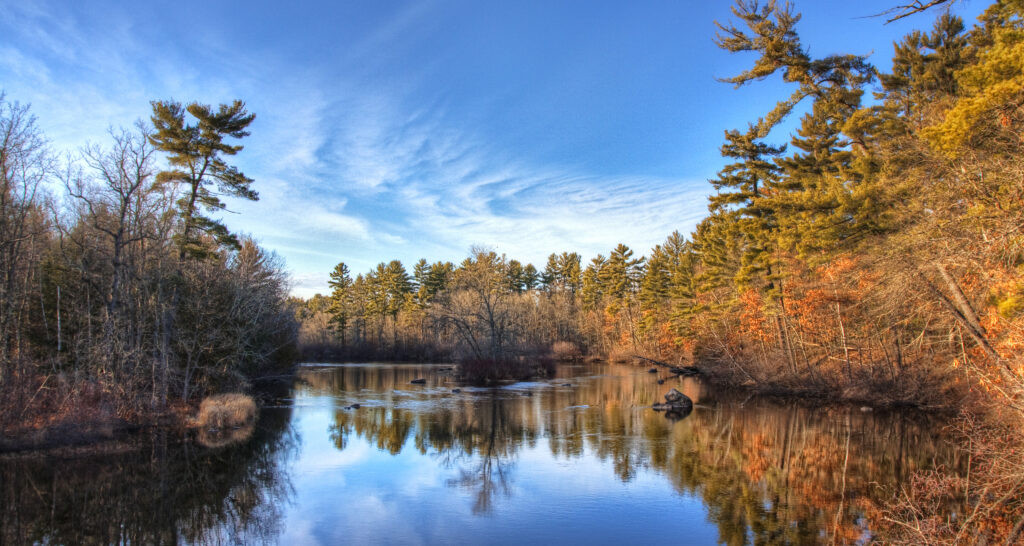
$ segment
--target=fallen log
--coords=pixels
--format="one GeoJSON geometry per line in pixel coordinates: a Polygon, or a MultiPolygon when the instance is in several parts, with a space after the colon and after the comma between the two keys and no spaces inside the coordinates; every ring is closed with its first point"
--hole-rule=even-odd
{"type": "Polygon", "coordinates": [[[656,365],[668,368],[671,373],[684,376],[694,376],[699,375],[702,373],[700,369],[694,366],[677,366],[639,355],[630,355],[634,358],[646,361],[656,365]]]}

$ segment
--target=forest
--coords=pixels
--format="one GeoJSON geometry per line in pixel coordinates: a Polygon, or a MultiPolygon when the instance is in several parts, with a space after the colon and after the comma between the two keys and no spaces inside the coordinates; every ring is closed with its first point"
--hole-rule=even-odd
{"type": "MultiPolygon", "coordinates": [[[[957,428],[975,456],[975,483],[920,481],[896,518],[909,541],[959,541],[966,529],[982,529],[1011,543],[1024,527],[1022,496],[1024,465],[1001,456],[1022,446],[1024,312],[1024,140],[1024,1],[1004,0],[991,5],[972,28],[956,15],[941,14],[928,31],[915,31],[894,44],[891,73],[881,72],[863,56],[840,54],[814,58],[795,30],[800,17],[789,4],[737,2],[732,23],[719,23],[716,42],[722,49],[755,58],[750,68],[723,81],[739,88],[770,77],[781,78],[793,91],[748,126],[726,130],[720,152],[727,163],[710,183],[709,214],[688,237],[675,231],[643,257],[622,244],[585,262],[574,252],[552,253],[542,269],[479,247],[461,263],[418,261],[410,272],[395,260],[353,277],[344,261],[331,272],[330,293],[299,302],[300,348],[310,358],[458,359],[469,376],[481,379],[533,372],[499,362],[582,357],[621,360],[636,356],[697,365],[712,380],[768,393],[963,413],[957,428]],[[976,507],[968,522],[943,521],[932,508],[951,494],[976,507]],[[479,373],[480,361],[492,361],[494,374],[479,373]],[[797,129],[783,136],[788,122],[797,129]]],[[[942,2],[907,7],[898,17],[942,2]]]]}
{"type": "MultiPolygon", "coordinates": [[[[738,1],[716,35],[716,45],[753,62],[722,85],[755,86],[767,78],[784,81],[791,93],[744,127],[725,129],[720,149],[725,165],[709,183],[708,214],[689,235],[675,231],[650,250],[620,244],[588,260],[573,250],[551,252],[545,264],[525,263],[486,247],[473,247],[461,263],[421,259],[410,267],[395,259],[358,274],[341,260],[330,274],[329,292],[308,299],[292,298],[284,262],[252,238],[232,231],[220,219],[232,200],[259,200],[254,181],[231,164],[255,117],[241,100],[215,106],[154,100],[149,118],[63,156],[53,152],[29,107],[0,94],[0,396],[0,448],[106,434],[109,429],[180,421],[207,394],[250,390],[259,382],[291,373],[295,361],[393,360],[458,363],[460,376],[472,384],[550,374],[554,361],[646,359],[696,367],[708,382],[754,393],[884,408],[917,408],[946,415],[969,458],[966,478],[920,473],[885,514],[893,542],[959,543],[967,533],[1010,544],[1024,534],[1024,463],[1016,454],[1024,443],[1024,110],[1024,0],[997,0],[972,26],[949,12],[894,44],[891,72],[882,72],[861,54],[813,55],[796,30],[801,17],[789,3],[738,1]],[[942,516],[950,498],[966,507],[962,521],[942,516]]],[[[899,19],[947,2],[943,0],[906,5],[889,14],[899,19]]]]}
{"type": "Polygon", "coordinates": [[[288,278],[281,261],[250,238],[230,233],[224,225],[208,215],[224,209],[223,196],[258,199],[251,180],[225,160],[243,148],[227,140],[244,138],[253,117],[240,101],[216,107],[155,100],[151,121],[129,129],[112,129],[106,143],[90,143],[64,158],[53,153],[28,107],[0,96],[0,387],[0,428],[13,447],[85,440],[120,427],[177,420],[204,394],[249,387],[255,379],[289,370],[294,360],[297,323],[287,304],[288,278]]]}

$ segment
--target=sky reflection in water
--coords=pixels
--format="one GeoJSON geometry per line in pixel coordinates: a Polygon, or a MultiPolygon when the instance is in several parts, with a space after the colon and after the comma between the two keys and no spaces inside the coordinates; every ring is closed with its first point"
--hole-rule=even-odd
{"type": "Polygon", "coordinates": [[[582,544],[747,544],[858,543],[870,538],[882,504],[914,470],[964,467],[958,452],[932,432],[944,423],[845,408],[818,408],[731,397],[703,390],[699,384],[625,365],[562,366],[558,378],[493,388],[459,387],[441,365],[365,364],[303,367],[297,387],[276,406],[264,410],[251,439],[212,450],[156,430],[125,442],[118,451],[71,457],[44,455],[0,458],[0,543],[394,544],[539,543],[582,544]],[[676,422],[648,408],[674,386],[698,402],[692,414],[676,422]],[[419,376],[428,380],[424,386],[409,384],[419,376]]]}
{"type": "Polygon", "coordinates": [[[897,484],[911,469],[931,467],[934,458],[953,455],[919,426],[899,416],[879,416],[844,410],[812,410],[710,396],[691,380],[668,379],[662,386],[645,369],[615,365],[562,367],[559,378],[488,389],[463,388],[462,394],[450,392],[458,386],[440,366],[396,365],[307,366],[294,399],[293,425],[304,443],[293,467],[294,501],[284,513],[283,543],[489,543],[558,542],[599,544],[662,541],[692,544],[825,541],[838,532],[840,540],[855,541],[870,536],[866,516],[875,516],[882,486],[897,484]],[[646,408],[674,385],[698,401],[697,411],[676,423],[646,408]],[[429,380],[423,387],[408,383],[419,376],[429,380]],[[343,409],[358,402],[361,409],[343,409]]]}

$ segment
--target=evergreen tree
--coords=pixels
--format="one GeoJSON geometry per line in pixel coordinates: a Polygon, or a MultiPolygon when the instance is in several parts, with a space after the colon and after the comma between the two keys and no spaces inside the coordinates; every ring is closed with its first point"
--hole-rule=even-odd
{"type": "Polygon", "coordinates": [[[535,289],[539,285],[540,279],[540,275],[536,268],[532,263],[528,263],[524,268],[522,278],[524,287],[527,291],[535,289]]]}
{"type": "Polygon", "coordinates": [[[709,209],[712,213],[730,210],[736,214],[738,228],[744,237],[742,248],[742,266],[738,271],[735,279],[740,286],[752,284],[755,275],[762,273],[767,275],[767,288],[773,289],[772,266],[777,244],[777,223],[770,205],[770,198],[780,179],[780,169],[770,158],[778,156],[785,151],[786,146],[773,146],[757,141],[756,129],[752,126],[745,134],[735,130],[725,132],[726,143],[721,146],[722,157],[738,160],[724,167],[711,182],[718,192],[709,198],[709,209]]]}
{"type": "Polygon", "coordinates": [[[349,269],[344,262],[339,262],[330,275],[329,286],[333,289],[330,298],[329,312],[331,316],[330,321],[344,349],[346,345],[346,330],[350,320],[352,294],[351,290],[353,282],[351,278],[349,269]]]}
{"type": "Polygon", "coordinates": [[[634,252],[627,246],[620,243],[611,253],[607,261],[600,270],[599,279],[604,289],[605,294],[619,301],[625,301],[638,291],[639,281],[643,273],[644,257],[633,258],[634,252]]]}
{"type": "Polygon", "coordinates": [[[168,160],[172,169],[158,173],[157,182],[163,184],[176,184],[185,187],[177,206],[183,227],[178,242],[181,256],[203,257],[211,251],[202,241],[202,235],[209,235],[220,245],[233,249],[240,248],[238,239],[219,221],[203,214],[202,210],[212,213],[224,210],[227,206],[219,197],[230,196],[256,201],[259,194],[250,188],[253,181],[235,167],[225,163],[224,156],[236,155],[243,147],[226,143],[225,137],[239,139],[249,135],[247,129],[256,116],[246,111],[244,102],[236,100],[230,105],[221,104],[215,112],[207,105],[192,103],[185,107],[175,101],[154,101],[152,120],[155,131],[149,138],[156,149],[168,154],[168,160]],[[185,112],[195,119],[195,124],[185,124],[185,112]]]}
{"type": "Polygon", "coordinates": [[[582,273],[582,286],[581,293],[584,309],[590,310],[594,310],[600,307],[605,296],[605,289],[602,282],[602,272],[607,263],[607,258],[600,254],[598,254],[582,273]]]}
{"type": "Polygon", "coordinates": [[[524,275],[524,269],[521,263],[518,260],[512,259],[506,263],[505,272],[507,289],[513,292],[520,293],[526,289],[524,275]]]}
{"type": "Polygon", "coordinates": [[[901,120],[919,129],[928,111],[946,103],[950,97],[957,95],[959,87],[954,74],[966,65],[969,59],[968,42],[963,21],[960,17],[946,13],[938,18],[931,33],[914,31],[895,44],[891,74],[879,75],[884,89],[883,96],[901,120]]]}

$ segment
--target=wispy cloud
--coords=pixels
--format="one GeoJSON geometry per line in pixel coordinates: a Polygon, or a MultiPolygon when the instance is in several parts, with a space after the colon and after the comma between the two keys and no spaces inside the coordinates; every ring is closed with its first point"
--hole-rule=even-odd
{"type": "Polygon", "coordinates": [[[549,252],[578,251],[587,258],[623,242],[643,253],[676,229],[687,233],[705,212],[703,180],[672,179],[644,174],[612,176],[580,167],[571,157],[556,163],[495,143],[485,113],[500,102],[496,97],[480,97],[474,116],[431,89],[431,67],[429,62],[394,74],[367,69],[369,58],[382,63],[419,46],[433,3],[412,3],[348,46],[342,59],[317,58],[302,62],[264,49],[236,47],[216,33],[196,31],[197,41],[188,48],[160,47],[141,37],[153,29],[119,11],[61,9],[44,2],[18,4],[0,16],[0,26],[15,39],[0,48],[0,74],[12,99],[30,102],[56,148],[68,150],[89,140],[102,140],[105,128],[147,117],[151,99],[226,101],[240,96],[258,116],[242,153],[231,160],[256,181],[260,202],[231,202],[225,219],[231,228],[251,234],[284,257],[292,272],[294,293],[305,296],[326,289],[327,275],[337,261],[347,261],[355,272],[365,271],[378,262],[398,258],[410,266],[417,258],[460,261],[472,244],[483,244],[540,267],[549,252]]]}

